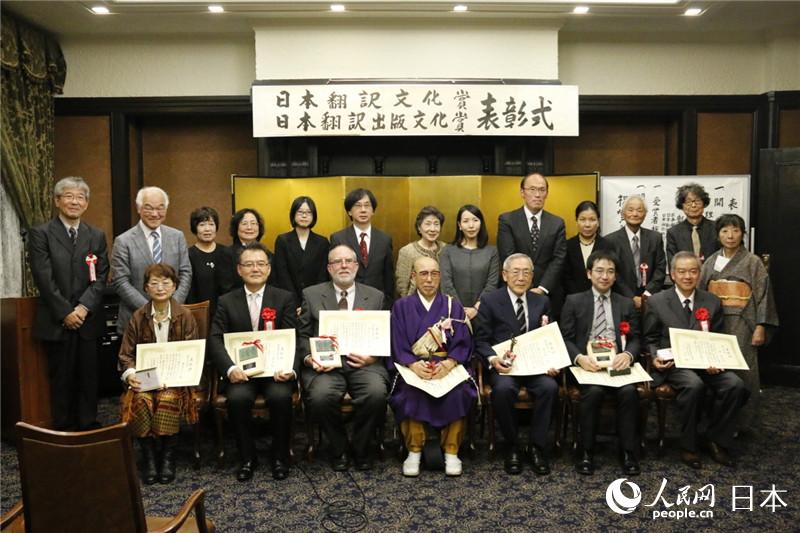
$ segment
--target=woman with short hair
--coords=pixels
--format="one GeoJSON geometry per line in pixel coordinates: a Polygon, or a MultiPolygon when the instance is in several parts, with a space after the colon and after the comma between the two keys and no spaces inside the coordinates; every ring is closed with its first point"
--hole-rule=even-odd
{"type": "Polygon", "coordinates": [[[429,257],[438,261],[441,251],[445,247],[445,243],[439,240],[445,219],[440,210],[433,206],[425,206],[418,212],[415,222],[415,228],[419,239],[402,247],[399,251],[395,272],[396,282],[396,290],[401,298],[413,293],[417,289],[411,277],[411,272],[415,261],[420,257],[429,257]]]}

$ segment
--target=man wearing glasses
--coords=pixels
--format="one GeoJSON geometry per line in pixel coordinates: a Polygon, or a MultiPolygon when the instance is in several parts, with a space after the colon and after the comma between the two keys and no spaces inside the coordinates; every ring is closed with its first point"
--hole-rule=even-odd
{"type": "Polygon", "coordinates": [[[191,286],[192,271],[185,237],[181,231],[163,224],[168,210],[169,200],[167,193],[158,187],[144,187],[136,194],[136,205],[140,220],[135,226],[117,237],[114,241],[111,264],[112,277],[111,284],[120,298],[117,328],[118,333],[123,334],[133,312],[150,301],[143,289],[144,272],[148,265],[155,263],[165,263],[173,267],[178,274],[180,282],[173,298],[181,304],[185,301],[191,286]]]}
{"type": "Polygon", "coordinates": [[[477,319],[475,351],[489,366],[488,377],[492,387],[492,401],[498,422],[507,447],[504,466],[507,473],[514,475],[522,472],[521,449],[518,443],[517,426],[514,408],[521,387],[525,387],[528,393],[534,400],[534,407],[531,411],[530,434],[530,455],[532,467],[536,474],[545,475],[550,473],[546,444],[553,406],[558,393],[558,384],[554,378],[559,371],[551,368],[546,374],[527,376],[512,376],[506,375],[512,370],[514,354],[496,355],[492,346],[528,332],[549,322],[550,304],[548,297],[529,290],[534,278],[534,266],[529,256],[522,253],[515,253],[506,258],[503,264],[502,277],[507,285],[482,296],[477,319]]]}
{"type": "Polygon", "coordinates": [[[561,274],[566,255],[566,247],[565,224],[563,219],[544,210],[545,202],[548,196],[549,185],[543,174],[533,173],[520,180],[520,195],[524,202],[523,206],[515,210],[501,214],[498,221],[497,246],[501,262],[514,253],[522,253],[528,256],[536,266],[531,290],[539,294],[548,294],[553,302],[561,302],[560,297],[555,293],[561,290],[560,284],[561,274]]]}
{"type": "Polygon", "coordinates": [[[710,202],[710,198],[703,186],[695,183],[690,183],[678,187],[676,195],[676,207],[683,210],[686,218],[667,230],[667,263],[671,262],[673,256],[679,251],[690,251],[700,258],[701,263],[720,248],[714,222],[705,216],[704,211],[710,202]]]}
{"type": "Polygon", "coordinates": [[[294,370],[289,373],[276,373],[272,376],[249,378],[242,368],[234,364],[225,347],[223,334],[270,329],[296,329],[297,320],[294,297],[289,291],[266,285],[271,269],[267,249],[264,245],[257,241],[243,246],[237,262],[237,271],[243,282],[243,288],[238,288],[220,297],[212,325],[210,339],[210,354],[221,376],[227,377],[225,384],[228,416],[234,431],[240,462],[236,477],[240,482],[251,479],[258,463],[255,452],[255,447],[250,428],[252,408],[258,393],[262,393],[269,409],[272,433],[271,468],[273,479],[280,480],[287,478],[289,467],[290,431],[292,416],[292,396],[299,368],[299,360],[295,359],[294,370]]]}
{"type": "Polygon", "coordinates": [[[343,396],[347,393],[351,396],[354,407],[351,449],[356,470],[370,470],[372,466],[371,444],[378,424],[382,423],[385,415],[389,380],[387,369],[379,359],[368,354],[343,354],[341,368],[323,367],[311,358],[309,338],[319,336],[319,311],[324,310],[382,310],[384,306],[384,294],[377,289],[355,281],[360,266],[355,252],[349,245],[341,244],[332,248],[328,255],[328,271],[332,281],[318,284],[304,289],[301,314],[299,319],[298,352],[304,363],[301,375],[308,414],[319,424],[329,443],[332,468],[336,471],[348,470],[348,440],[340,408],[343,396]]]}

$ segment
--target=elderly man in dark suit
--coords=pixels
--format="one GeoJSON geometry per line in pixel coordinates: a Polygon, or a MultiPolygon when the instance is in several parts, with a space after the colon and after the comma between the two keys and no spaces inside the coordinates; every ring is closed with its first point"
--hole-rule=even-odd
{"type": "Polygon", "coordinates": [[[514,253],[522,253],[530,257],[535,266],[535,271],[531,290],[539,294],[548,294],[552,302],[561,301],[560,293],[561,289],[560,284],[566,253],[565,223],[561,218],[543,210],[549,191],[549,185],[545,177],[538,173],[533,173],[520,180],[520,195],[524,202],[523,206],[515,210],[500,214],[498,222],[497,246],[501,262],[514,253]]]}
{"type": "Polygon", "coordinates": [[[395,286],[392,241],[391,237],[382,231],[371,226],[371,220],[377,207],[377,200],[371,190],[358,188],[352,191],[346,196],[344,203],[345,210],[352,221],[351,225],[331,235],[330,240],[331,247],[343,244],[348,246],[356,252],[358,263],[356,281],[377,289],[384,294],[384,305],[386,309],[390,308],[394,298],[395,286]]]}
{"type": "Polygon", "coordinates": [[[558,393],[558,385],[554,378],[559,371],[550,368],[547,374],[527,376],[508,376],[512,366],[506,366],[503,357],[496,355],[492,346],[541,326],[550,311],[549,297],[529,291],[534,274],[534,267],[529,256],[518,252],[506,258],[503,264],[502,276],[507,285],[484,295],[481,299],[476,323],[475,350],[489,368],[488,377],[492,386],[492,400],[497,420],[507,446],[504,467],[507,473],[514,475],[522,472],[521,452],[518,446],[517,427],[514,408],[521,387],[525,387],[535,400],[531,415],[531,462],[535,473],[542,475],[549,474],[550,470],[547,454],[546,440],[554,404],[558,393]]]}
{"type": "Polygon", "coordinates": [[[667,230],[667,243],[666,248],[667,262],[671,262],[673,256],[679,251],[690,251],[699,257],[702,262],[720,248],[714,221],[710,220],[704,216],[704,209],[709,206],[710,198],[703,186],[696,183],[689,183],[679,187],[676,194],[676,207],[683,210],[686,217],[683,221],[676,224],[667,230]]]}
{"type": "Polygon", "coordinates": [[[112,277],[111,284],[121,299],[117,323],[117,332],[123,334],[133,312],[149,302],[143,288],[144,271],[151,263],[165,263],[173,267],[178,273],[180,282],[173,298],[181,304],[185,301],[191,287],[192,270],[185,238],[181,231],[163,224],[169,205],[169,196],[159,187],[144,187],[138,191],[136,198],[136,207],[141,219],[136,225],[117,237],[114,241],[111,264],[112,277]]]}
{"type": "MultiPolygon", "coordinates": [[[[611,291],[616,278],[617,266],[616,256],[610,252],[601,250],[594,252],[588,257],[586,275],[591,282],[591,288],[587,291],[574,294],[567,297],[559,323],[565,343],[573,363],[589,372],[595,372],[603,370],[594,356],[588,353],[587,344],[595,339],[614,340],[616,354],[610,366],[615,370],[625,370],[635,363],[640,353],[639,318],[631,300],[611,291]],[[627,332],[623,341],[620,325],[624,322],[628,323],[627,332]]],[[[580,451],[575,467],[577,472],[584,475],[594,474],[594,447],[597,425],[604,396],[611,393],[617,401],[616,418],[620,443],[623,474],[630,476],[639,474],[637,434],[638,406],[638,395],[635,385],[631,384],[616,388],[595,385],[580,385],[581,405],[578,423],[580,428],[580,451]]]]}
{"type": "Polygon", "coordinates": [[[700,264],[698,258],[690,252],[681,251],[674,256],[670,266],[670,275],[675,285],[674,290],[665,290],[649,299],[643,327],[645,340],[653,358],[655,387],[666,381],[678,391],[677,404],[681,421],[681,460],[691,468],[700,469],[702,465],[698,453],[698,434],[697,427],[708,386],[714,393],[705,437],[708,451],[714,461],[727,466],[733,466],[734,462],[727,449],[732,445],[737,414],[748,398],[749,393],[742,380],[734,372],[712,367],[705,370],[681,369],[675,368],[674,361],[658,356],[659,350],[670,348],[669,328],[693,329],[698,330],[705,329],[697,311],[704,310],[708,317],[706,328],[713,332],[723,332],[724,322],[721,302],[715,295],[696,288],[700,275],[700,264]]]}
{"type": "Polygon", "coordinates": [[[89,204],[90,188],[81,177],[67,177],[55,184],[54,195],[58,216],[46,223],[31,229],[29,236],[29,255],[33,277],[40,294],[37,304],[33,335],[44,343],[48,358],[53,420],[53,428],[60,431],[88,430],[97,427],[97,340],[105,331],[102,297],[109,270],[106,239],[103,232],[80,221],[89,204]]]}
{"type": "Polygon", "coordinates": [[[619,260],[619,266],[615,287],[616,291],[632,299],[637,310],[641,309],[642,299],[649,297],[662,289],[666,273],[666,264],[664,252],[663,240],[660,233],[641,227],[647,214],[647,208],[643,198],[637,195],[627,197],[622,207],[622,213],[625,223],[624,227],[607,235],[606,239],[611,245],[619,260]]]}
{"type": "Polygon", "coordinates": [[[323,310],[380,310],[384,308],[384,295],[378,290],[355,281],[359,265],[356,254],[348,245],[333,246],[328,255],[328,271],[333,281],[312,286],[304,289],[298,341],[298,356],[303,358],[304,367],[301,376],[308,414],[319,423],[331,446],[331,462],[334,471],[344,471],[348,469],[347,435],[340,409],[341,401],[345,393],[350,393],[354,405],[352,447],[355,465],[358,470],[370,470],[372,466],[370,443],[374,436],[377,425],[382,423],[385,415],[388,392],[389,379],[387,370],[380,358],[365,354],[343,354],[341,368],[323,367],[311,358],[309,338],[319,336],[319,313],[323,310]]]}
{"type": "Polygon", "coordinates": [[[263,394],[270,411],[270,418],[273,437],[271,467],[273,479],[281,480],[287,478],[289,465],[290,430],[292,415],[292,395],[300,365],[295,361],[294,370],[287,374],[277,373],[273,376],[249,378],[241,368],[235,364],[227,352],[224,343],[224,334],[267,329],[295,329],[297,320],[293,294],[285,290],[266,285],[271,270],[266,247],[257,241],[246,245],[242,248],[237,259],[237,270],[243,281],[243,288],[238,288],[220,297],[212,325],[210,339],[210,354],[220,374],[226,377],[227,406],[229,418],[233,427],[240,459],[240,465],[236,476],[239,481],[250,480],[257,466],[254,443],[250,429],[252,408],[259,391],[263,394]],[[272,310],[274,314],[271,325],[265,323],[264,310],[272,310]]]}

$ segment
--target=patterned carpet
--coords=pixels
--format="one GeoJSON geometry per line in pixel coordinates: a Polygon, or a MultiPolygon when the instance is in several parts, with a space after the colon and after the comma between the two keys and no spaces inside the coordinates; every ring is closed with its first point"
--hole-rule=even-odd
{"type": "MultiPolygon", "coordinates": [[[[657,458],[652,447],[642,463],[643,475],[630,479],[641,488],[641,501],[630,514],[614,513],[605,502],[608,484],[621,477],[612,440],[602,439],[597,450],[598,471],[589,478],[575,474],[569,453],[554,459],[552,475],[538,478],[527,469],[515,478],[504,473],[501,459],[488,460],[485,440],[478,441],[475,457],[464,459],[464,476],[447,480],[442,471],[423,471],[418,479],[406,479],[401,475],[391,429],[387,428],[387,457],[370,472],[334,473],[323,457],[311,464],[303,460],[293,467],[287,481],[273,482],[267,467],[262,466],[249,484],[235,481],[235,451],[232,439],[226,442],[228,462],[224,471],[217,470],[211,460],[213,439],[209,422],[204,440],[203,465],[197,472],[190,467],[192,434],[187,431],[182,434],[178,478],[174,484],[143,486],[144,505],[147,515],[172,515],[194,488],[206,488],[206,510],[221,532],[390,531],[493,531],[516,532],[565,530],[578,531],[644,530],[651,531],[800,531],[800,468],[796,459],[800,456],[800,389],[765,388],[762,405],[768,406],[759,432],[738,439],[739,466],[734,470],[720,466],[704,456],[704,469],[695,472],[679,463],[677,450],[668,450],[664,458],[657,458]],[[753,488],[753,510],[732,510],[734,485],[737,497],[747,496],[747,485],[753,488]],[[714,485],[714,506],[706,500],[694,501],[702,486],[714,485]],[[704,512],[707,516],[675,518],[676,511],[704,512]],[[774,486],[785,506],[765,492],[774,486]],[[672,517],[653,519],[653,511],[672,513],[672,517]],[[667,481],[661,499],[657,498],[663,479],[667,481]],[[687,503],[677,502],[683,488],[687,503]],[[760,506],[765,499],[777,507],[760,506]]],[[[20,497],[15,447],[4,442],[0,448],[2,464],[1,511],[6,512],[20,497]]],[[[103,423],[116,422],[116,399],[105,399],[100,407],[103,423]]],[[[298,423],[294,451],[301,455],[306,440],[298,423]]],[[[269,447],[267,432],[257,442],[261,453],[269,447]]],[[[648,435],[655,436],[655,410],[651,412],[648,435]]],[[[631,498],[634,489],[625,485],[622,494],[631,498]]],[[[736,500],[737,507],[747,507],[747,497],[736,500]]],[[[677,427],[671,419],[668,428],[677,427]]]]}

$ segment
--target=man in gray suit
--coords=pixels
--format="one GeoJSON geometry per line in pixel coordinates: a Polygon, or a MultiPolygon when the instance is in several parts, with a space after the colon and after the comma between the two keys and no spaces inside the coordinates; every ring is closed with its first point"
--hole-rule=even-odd
{"type": "Polygon", "coordinates": [[[334,471],[344,471],[348,469],[347,444],[347,435],[340,409],[342,396],[349,392],[354,404],[352,447],[355,465],[358,470],[368,470],[372,468],[372,458],[369,448],[377,426],[383,422],[388,394],[389,378],[383,361],[370,355],[354,354],[343,354],[341,368],[323,367],[311,358],[308,338],[319,336],[319,311],[324,310],[382,310],[384,295],[378,290],[355,281],[359,266],[355,251],[346,245],[333,246],[328,255],[328,272],[333,280],[306,288],[303,292],[302,310],[299,321],[298,355],[303,361],[301,376],[306,404],[310,416],[319,423],[331,446],[331,460],[334,471]]]}
{"type": "Polygon", "coordinates": [[[561,275],[566,256],[565,224],[563,219],[544,210],[545,202],[549,192],[549,185],[545,177],[539,173],[533,173],[520,180],[520,195],[524,202],[523,206],[515,210],[500,214],[498,222],[497,245],[501,263],[509,256],[515,253],[522,253],[530,257],[535,266],[531,290],[538,294],[547,294],[553,303],[562,301],[559,295],[561,275]]]}
{"type": "Polygon", "coordinates": [[[169,198],[165,191],[157,187],[144,187],[137,192],[136,205],[141,220],[136,225],[116,238],[113,247],[111,266],[112,274],[111,284],[121,299],[117,323],[117,332],[123,334],[133,312],[149,301],[143,289],[144,273],[147,266],[153,263],[165,263],[173,267],[179,274],[179,284],[173,298],[183,304],[191,287],[192,272],[185,237],[181,231],[163,224],[169,204],[169,198]]]}
{"type": "Polygon", "coordinates": [[[35,338],[43,342],[48,358],[53,424],[53,429],[60,431],[73,431],[97,428],[97,339],[106,331],[102,299],[108,273],[108,264],[106,239],[103,232],[86,224],[80,218],[89,205],[90,188],[81,177],[67,177],[57,183],[54,190],[55,204],[59,212],[58,216],[46,223],[30,229],[29,238],[29,256],[33,278],[39,291],[33,334],[35,338]]]}
{"type": "Polygon", "coordinates": [[[749,393],[742,380],[734,372],[712,367],[705,370],[675,368],[674,361],[658,355],[659,351],[671,347],[669,328],[704,330],[721,333],[725,327],[721,302],[717,296],[697,288],[700,275],[700,261],[692,252],[680,251],[674,256],[670,266],[670,275],[675,285],[675,289],[662,291],[649,298],[644,320],[644,337],[653,359],[653,377],[655,387],[666,381],[678,391],[676,401],[681,421],[681,460],[691,468],[698,469],[702,467],[698,452],[698,434],[697,427],[706,397],[706,386],[714,392],[705,437],[708,451],[714,461],[727,466],[735,465],[727,450],[732,443],[737,413],[748,399],[749,393]]]}

